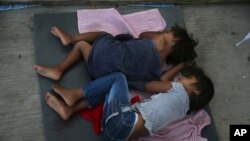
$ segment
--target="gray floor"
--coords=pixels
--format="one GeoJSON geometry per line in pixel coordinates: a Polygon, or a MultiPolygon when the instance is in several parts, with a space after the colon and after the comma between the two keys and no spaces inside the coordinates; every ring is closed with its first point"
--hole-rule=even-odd
{"type": "Polygon", "coordinates": [[[63,4],[61,3],[65,4],[66,2],[66,4],[70,3],[79,4],[94,3],[92,4],[114,3],[126,3],[128,2],[133,3],[150,2],[161,2],[174,3],[172,2],[179,4],[197,4],[208,3],[213,4],[230,3],[240,3],[238,2],[245,3],[250,1],[248,0],[139,0],[141,1],[137,0],[72,0],[74,1],[70,0],[0,0],[0,2],[7,3],[17,3],[15,2],[24,3],[40,3],[55,4],[59,4],[57,3],[63,4]]]}
{"type": "MultiPolygon", "coordinates": [[[[187,29],[200,41],[199,45],[197,49],[199,53],[198,62],[207,72],[213,80],[215,85],[216,94],[210,105],[214,116],[216,125],[219,135],[221,141],[229,141],[229,124],[250,124],[250,94],[250,89],[249,85],[250,77],[250,42],[245,43],[238,48],[234,48],[234,44],[243,38],[250,30],[250,20],[249,16],[250,10],[250,5],[243,5],[211,5],[207,6],[197,5],[186,5],[182,6],[184,16],[187,29]]],[[[73,12],[82,7],[69,6],[65,7],[41,7],[10,11],[0,11],[0,18],[0,73],[0,140],[3,141],[39,141],[44,139],[42,129],[40,107],[38,91],[38,83],[36,75],[32,69],[34,62],[33,22],[33,15],[37,13],[73,12]]]]}

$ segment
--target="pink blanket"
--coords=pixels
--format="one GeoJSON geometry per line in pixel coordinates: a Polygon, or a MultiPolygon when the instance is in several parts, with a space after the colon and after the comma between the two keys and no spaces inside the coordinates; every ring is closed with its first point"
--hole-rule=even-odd
{"type": "Polygon", "coordinates": [[[123,33],[128,33],[134,36],[135,37],[139,37],[139,34],[146,31],[161,31],[166,28],[166,24],[160,13],[158,9],[153,9],[134,13],[125,15],[121,15],[118,11],[113,8],[112,8],[107,9],[83,10],[78,10],[77,12],[79,33],[91,32],[98,31],[105,31],[110,33],[113,35],[115,35],[123,33]]]}
{"type": "Polygon", "coordinates": [[[202,137],[201,136],[201,132],[202,130],[205,126],[210,124],[210,118],[206,111],[205,110],[201,110],[196,113],[190,114],[192,115],[187,115],[185,118],[174,122],[170,124],[156,133],[156,134],[150,137],[150,136],[138,139],[137,141],[207,141],[207,139],[202,137]]]}

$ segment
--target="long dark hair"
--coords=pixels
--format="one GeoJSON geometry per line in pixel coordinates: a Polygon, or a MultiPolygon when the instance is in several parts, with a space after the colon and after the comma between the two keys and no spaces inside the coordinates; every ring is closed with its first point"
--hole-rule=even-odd
{"type": "Polygon", "coordinates": [[[193,39],[192,35],[190,35],[188,34],[186,29],[182,28],[177,25],[174,25],[170,30],[170,32],[172,32],[174,37],[178,39],[173,47],[173,51],[166,59],[166,63],[173,64],[178,64],[178,63],[192,60],[197,57],[197,54],[195,50],[195,46],[197,46],[198,42],[198,40],[193,39]]]}

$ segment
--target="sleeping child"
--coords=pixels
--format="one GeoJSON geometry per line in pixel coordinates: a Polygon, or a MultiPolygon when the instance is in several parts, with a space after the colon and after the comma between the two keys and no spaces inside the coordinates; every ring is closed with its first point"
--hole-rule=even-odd
{"type": "Polygon", "coordinates": [[[182,64],[175,67],[166,72],[165,81],[151,81],[144,84],[145,90],[156,93],[146,100],[139,103],[133,108],[131,107],[128,96],[128,90],[127,81],[125,75],[120,72],[116,72],[106,75],[86,84],[82,88],[76,89],[72,89],[64,88],[56,84],[52,85],[52,89],[61,96],[63,100],[60,99],[48,92],[45,97],[47,104],[61,116],[64,120],[68,120],[73,114],[80,110],[90,108],[100,103],[104,103],[103,112],[101,122],[102,132],[106,141],[124,141],[136,139],[147,135],[151,135],[172,122],[182,118],[186,115],[188,111],[195,111],[200,109],[207,105],[214,95],[214,89],[212,81],[208,78],[200,68],[194,67],[186,67],[182,72],[182,77],[176,82],[170,82],[169,80],[185,66],[182,64]]]}
{"type": "MultiPolygon", "coordinates": [[[[186,30],[177,26],[173,26],[170,30],[159,32],[145,32],[140,34],[139,38],[134,38],[127,34],[122,34],[115,36],[105,32],[91,32],[74,35],[69,35],[56,27],[52,27],[51,32],[54,36],[59,38],[64,46],[71,44],[75,46],[62,62],[55,66],[47,66],[35,65],[34,68],[39,74],[54,80],[58,80],[61,78],[63,73],[82,57],[87,66],[88,72],[91,78],[95,79],[113,72],[121,72],[125,75],[129,82],[145,82],[155,80],[160,80],[162,75],[165,75],[161,73],[162,66],[166,63],[175,64],[188,61],[193,60],[197,55],[194,49],[198,42],[193,39],[187,32],[186,30]]],[[[142,89],[138,83],[129,83],[137,89],[142,89]]]]}

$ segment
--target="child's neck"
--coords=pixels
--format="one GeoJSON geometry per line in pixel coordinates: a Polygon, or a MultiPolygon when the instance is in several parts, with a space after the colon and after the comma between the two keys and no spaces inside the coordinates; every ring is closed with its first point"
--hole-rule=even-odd
{"type": "Polygon", "coordinates": [[[188,96],[189,96],[193,95],[189,92],[188,93],[188,89],[186,88],[185,84],[183,84],[179,79],[177,82],[183,85],[184,88],[188,96]]]}

